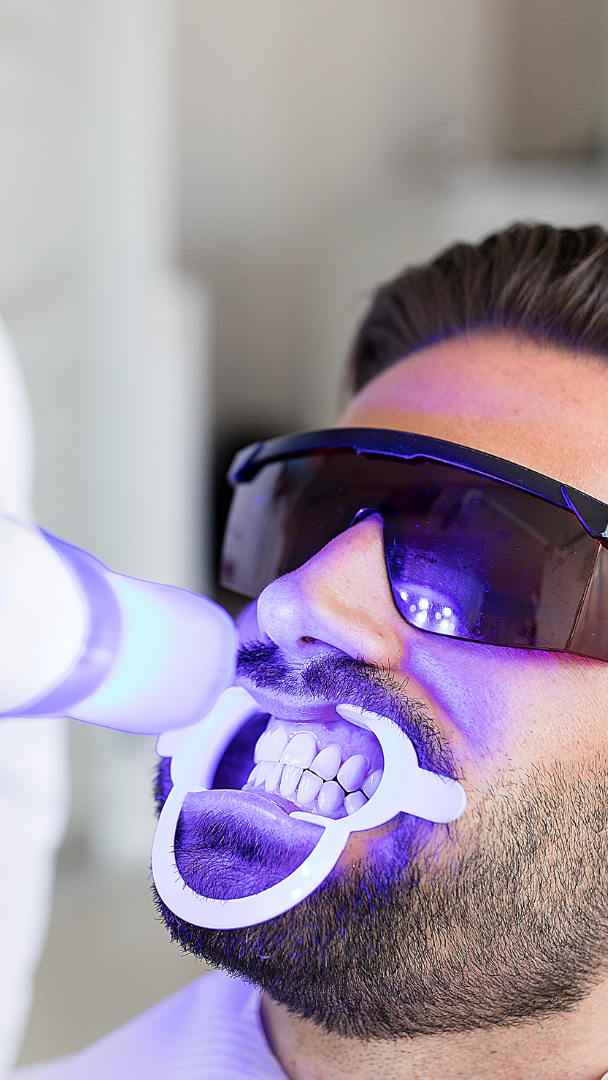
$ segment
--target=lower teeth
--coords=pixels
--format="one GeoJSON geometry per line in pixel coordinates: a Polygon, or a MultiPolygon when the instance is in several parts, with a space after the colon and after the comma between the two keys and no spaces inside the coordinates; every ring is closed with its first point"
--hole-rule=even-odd
{"type": "Polygon", "coordinates": [[[290,798],[294,795],[297,789],[303,773],[303,769],[298,766],[284,766],[280,782],[279,793],[285,797],[290,798]]]}
{"type": "Polygon", "coordinates": [[[243,789],[246,791],[262,789],[269,794],[278,794],[293,801],[310,812],[333,818],[349,815],[361,808],[376,791],[382,776],[382,770],[378,769],[370,773],[363,783],[362,790],[348,791],[335,779],[325,781],[315,773],[308,769],[272,761],[261,761],[254,766],[243,789]]]}

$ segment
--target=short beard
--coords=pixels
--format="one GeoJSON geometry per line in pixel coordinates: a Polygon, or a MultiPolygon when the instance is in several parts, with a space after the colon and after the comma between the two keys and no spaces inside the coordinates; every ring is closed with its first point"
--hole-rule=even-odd
{"type": "Polygon", "coordinates": [[[608,938],[608,762],[600,757],[574,774],[559,764],[538,768],[518,782],[496,780],[496,786],[464,820],[451,825],[439,851],[433,842],[434,828],[404,814],[373,857],[344,871],[336,870],[305,902],[273,920],[247,929],[215,931],[193,926],[174,916],[157,896],[158,908],[172,936],[184,949],[254,983],[291,1012],[343,1037],[372,1040],[463,1032],[491,1026],[513,1024],[573,1009],[605,975],[608,938]]]}

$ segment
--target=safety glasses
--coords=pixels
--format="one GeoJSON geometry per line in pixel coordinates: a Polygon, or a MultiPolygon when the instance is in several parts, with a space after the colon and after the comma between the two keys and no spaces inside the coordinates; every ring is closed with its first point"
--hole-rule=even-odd
{"type": "Polygon", "coordinates": [[[252,445],[237,453],[228,476],[235,490],[224,543],[221,584],[248,597],[256,597],[272,580],[300,567],[337,536],[369,514],[382,518],[386,564],[396,606],[407,623],[423,631],[489,645],[564,652],[608,661],[608,505],[564,484],[497,457],[430,437],[385,429],[332,429],[299,434],[252,445]]]}

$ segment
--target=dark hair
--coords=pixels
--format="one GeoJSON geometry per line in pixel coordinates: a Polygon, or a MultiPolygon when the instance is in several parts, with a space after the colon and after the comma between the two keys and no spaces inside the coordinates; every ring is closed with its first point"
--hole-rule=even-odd
{"type": "Polygon", "coordinates": [[[389,366],[426,346],[453,336],[486,331],[508,331],[535,341],[608,358],[608,234],[599,224],[576,228],[556,228],[547,224],[517,223],[474,244],[458,242],[424,265],[410,267],[376,291],[371,307],[359,329],[351,352],[350,371],[352,384],[357,391],[389,366]]]}

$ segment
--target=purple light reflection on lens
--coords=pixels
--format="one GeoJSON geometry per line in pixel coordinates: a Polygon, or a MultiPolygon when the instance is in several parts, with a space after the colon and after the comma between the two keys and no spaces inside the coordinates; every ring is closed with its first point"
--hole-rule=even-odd
{"type": "Polygon", "coordinates": [[[426,586],[408,584],[407,587],[400,585],[398,590],[401,601],[399,606],[401,612],[410,624],[434,633],[450,636],[457,636],[461,632],[462,616],[454,599],[426,586]]]}

